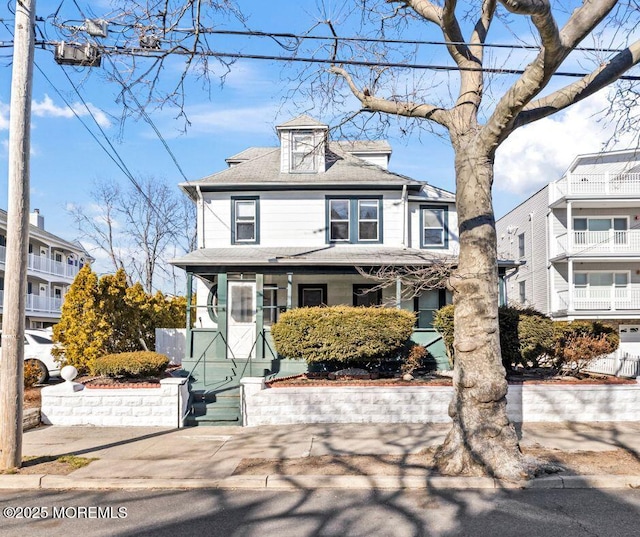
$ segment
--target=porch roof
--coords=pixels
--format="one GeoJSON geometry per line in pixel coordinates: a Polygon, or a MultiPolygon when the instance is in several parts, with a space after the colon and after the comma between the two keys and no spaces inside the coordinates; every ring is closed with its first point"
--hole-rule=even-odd
{"type": "MultiPolygon", "coordinates": [[[[192,272],[216,272],[223,268],[229,270],[248,270],[252,268],[267,268],[274,271],[295,267],[327,269],[345,267],[352,269],[358,267],[389,266],[427,266],[439,261],[450,259],[450,255],[433,251],[377,246],[331,246],[271,247],[239,246],[228,248],[206,248],[193,251],[183,257],[171,260],[171,264],[192,272]]],[[[517,266],[517,262],[499,259],[498,263],[501,268],[509,268],[517,266]]]]}

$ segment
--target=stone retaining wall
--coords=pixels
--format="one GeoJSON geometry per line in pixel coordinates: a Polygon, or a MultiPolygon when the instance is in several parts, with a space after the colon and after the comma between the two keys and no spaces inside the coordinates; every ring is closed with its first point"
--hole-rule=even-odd
{"type": "MultiPolygon", "coordinates": [[[[302,423],[443,423],[451,421],[447,412],[453,393],[453,388],[440,386],[354,387],[294,387],[265,389],[264,378],[242,378],[242,402],[243,424],[249,426],[302,423]]],[[[563,421],[583,422],[606,421],[640,421],[640,383],[617,385],[510,385],[507,398],[509,418],[515,422],[540,422],[563,421]]]]}
{"type": "Polygon", "coordinates": [[[154,426],[181,427],[188,407],[189,393],[185,378],[168,378],[160,380],[160,388],[86,389],[82,384],[68,381],[58,385],[42,388],[41,418],[43,423],[55,425],[130,426],[154,426]]]}

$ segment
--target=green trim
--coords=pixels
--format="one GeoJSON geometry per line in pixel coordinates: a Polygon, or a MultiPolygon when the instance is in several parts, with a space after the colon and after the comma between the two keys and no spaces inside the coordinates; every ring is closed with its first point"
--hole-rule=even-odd
{"type": "Polygon", "coordinates": [[[325,220],[326,224],[325,231],[325,240],[327,244],[334,244],[338,243],[351,244],[379,244],[383,243],[383,196],[351,195],[340,196],[336,195],[327,195],[325,198],[325,220]],[[359,240],[359,225],[360,221],[359,214],[359,201],[365,201],[368,200],[378,200],[378,236],[377,240],[359,240]],[[344,200],[349,202],[349,240],[331,240],[331,226],[330,203],[333,200],[344,200]]]}
{"type": "Polygon", "coordinates": [[[186,338],[185,359],[187,360],[191,358],[193,349],[192,336],[191,337],[192,323],[191,319],[192,313],[192,297],[193,277],[193,273],[187,271],[186,278],[186,338]]]}
{"type": "Polygon", "coordinates": [[[420,247],[422,249],[449,249],[449,205],[421,204],[419,217],[420,247]],[[437,245],[425,244],[424,239],[424,222],[423,211],[426,209],[437,209],[443,211],[443,245],[437,245]]]}
{"type": "Polygon", "coordinates": [[[255,334],[256,338],[256,344],[255,355],[257,359],[264,359],[264,341],[263,337],[264,325],[264,278],[263,274],[256,274],[256,330],[255,334]]]}
{"type": "Polygon", "coordinates": [[[223,273],[218,275],[218,332],[222,334],[223,338],[218,338],[216,342],[216,356],[227,357],[227,348],[226,344],[227,328],[227,297],[228,293],[227,274],[223,273]]]}
{"type": "Polygon", "coordinates": [[[231,244],[260,244],[260,201],[258,196],[231,196],[231,244]],[[254,240],[236,240],[236,201],[254,201],[254,214],[255,218],[254,225],[254,240]]]}

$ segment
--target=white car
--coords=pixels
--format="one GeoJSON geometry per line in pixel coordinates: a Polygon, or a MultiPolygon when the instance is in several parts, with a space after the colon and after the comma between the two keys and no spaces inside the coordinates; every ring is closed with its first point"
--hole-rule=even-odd
{"type": "MultiPolygon", "coordinates": [[[[37,383],[42,383],[47,381],[50,376],[59,376],[60,370],[60,366],[51,352],[54,345],[50,336],[46,331],[29,329],[25,330],[24,353],[24,359],[25,363],[30,362],[34,363],[39,368],[41,373],[38,379],[37,383]]],[[[1,352],[1,338],[2,334],[0,331],[0,354],[1,352]]]]}

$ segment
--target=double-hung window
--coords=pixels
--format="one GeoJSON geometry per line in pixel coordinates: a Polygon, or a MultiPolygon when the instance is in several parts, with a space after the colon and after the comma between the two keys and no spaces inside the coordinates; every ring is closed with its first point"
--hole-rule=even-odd
{"type": "Polygon", "coordinates": [[[317,171],[316,149],[314,146],[314,137],[312,132],[303,132],[292,133],[291,144],[290,171],[297,173],[313,173],[317,171]]]}
{"type": "Polygon", "coordinates": [[[259,202],[258,198],[237,197],[232,199],[232,244],[255,244],[259,243],[259,228],[258,224],[259,208],[259,202]]]}
{"type": "Polygon", "coordinates": [[[432,206],[422,205],[420,209],[421,245],[422,248],[448,248],[448,211],[447,207],[441,206],[432,206]]]}
{"type": "Polygon", "coordinates": [[[327,197],[327,242],[332,243],[338,242],[351,243],[382,243],[382,199],[378,197],[327,197]]]}

